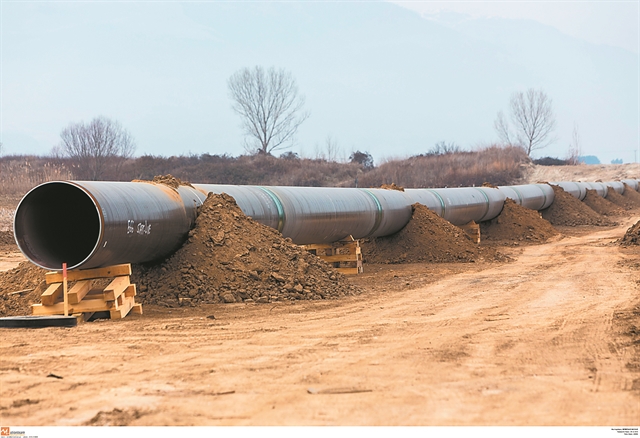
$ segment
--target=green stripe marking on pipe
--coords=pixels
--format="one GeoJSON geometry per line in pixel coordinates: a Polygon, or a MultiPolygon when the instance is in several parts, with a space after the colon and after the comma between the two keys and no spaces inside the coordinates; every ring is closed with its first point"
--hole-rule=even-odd
{"type": "Polygon", "coordinates": [[[513,186],[508,187],[510,188],[516,193],[520,200],[520,203],[519,203],[521,206],[524,200],[524,199],[523,195],[513,186]]]}
{"type": "Polygon", "coordinates": [[[536,185],[541,191],[543,195],[543,206],[545,206],[547,201],[547,197],[545,192],[541,185],[540,184],[536,184],[536,185]]]}
{"type": "Polygon", "coordinates": [[[477,221],[480,222],[485,218],[488,213],[490,209],[490,200],[486,193],[481,189],[476,187],[474,187],[475,189],[481,193],[484,197],[486,201],[486,210],[482,217],[477,221]]]}
{"type": "Polygon", "coordinates": [[[364,237],[369,237],[375,233],[379,227],[382,221],[383,217],[383,210],[380,202],[378,198],[370,191],[366,189],[359,189],[365,192],[371,196],[375,203],[377,208],[375,222],[373,227],[369,233],[364,237]]]}
{"type": "Polygon", "coordinates": [[[424,189],[432,193],[436,196],[440,203],[441,204],[442,212],[440,216],[444,218],[446,210],[446,205],[443,199],[439,193],[434,190],[430,189],[424,189]]]}
{"type": "Polygon", "coordinates": [[[283,205],[280,199],[274,192],[269,189],[265,187],[258,187],[265,192],[273,201],[275,203],[278,215],[278,222],[277,231],[282,233],[286,219],[283,205]]]}

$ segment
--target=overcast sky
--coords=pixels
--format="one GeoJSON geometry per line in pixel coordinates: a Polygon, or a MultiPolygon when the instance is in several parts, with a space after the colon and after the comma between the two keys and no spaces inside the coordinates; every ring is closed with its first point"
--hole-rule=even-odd
{"type": "Polygon", "coordinates": [[[584,154],[598,155],[605,164],[616,158],[636,162],[640,140],[639,9],[637,1],[573,2],[466,1],[462,2],[277,2],[174,2],[0,1],[0,137],[6,154],[47,154],[59,141],[60,131],[69,124],[102,115],[121,121],[138,142],[138,154],[175,155],[197,153],[240,155],[244,152],[239,120],[232,111],[225,80],[236,70],[255,65],[273,66],[291,71],[306,99],[311,117],[301,126],[294,151],[312,157],[330,135],[347,156],[353,150],[371,151],[377,163],[388,157],[403,157],[423,153],[439,141],[453,142],[468,149],[497,140],[492,124],[497,111],[506,109],[510,94],[531,87],[545,89],[553,100],[558,122],[557,141],[538,155],[565,156],[574,126],[579,126],[584,154]]]}

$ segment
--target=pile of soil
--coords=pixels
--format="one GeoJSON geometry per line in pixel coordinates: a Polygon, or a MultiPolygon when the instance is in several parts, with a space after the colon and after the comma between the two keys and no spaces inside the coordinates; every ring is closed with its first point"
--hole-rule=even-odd
{"type": "Polygon", "coordinates": [[[558,233],[548,221],[542,218],[538,212],[521,206],[517,204],[512,199],[506,198],[502,212],[497,217],[491,220],[480,223],[482,240],[515,244],[526,244],[541,243],[558,233]]]}
{"type": "Polygon", "coordinates": [[[627,231],[623,237],[617,241],[621,246],[631,246],[640,245],[640,221],[639,221],[631,227],[627,231]]]}
{"type": "Polygon", "coordinates": [[[611,221],[600,214],[596,212],[587,205],[567,192],[561,187],[556,185],[552,185],[554,192],[554,202],[546,209],[542,211],[543,218],[550,222],[552,225],[563,226],[596,225],[594,226],[610,226],[614,224],[611,221]]]}
{"type": "Polygon", "coordinates": [[[0,231],[0,247],[4,250],[17,250],[17,246],[15,242],[14,235],[12,231],[0,231]]]}
{"type": "Polygon", "coordinates": [[[635,207],[640,207],[640,193],[639,193],[632,187],[626,184],[625,185],[625,190],[622,196],[628,201],[635,207]]]}
{"type": "Polygon", "coordinates": [[[413,211],[411,220],[403,229],[393,235],[370,239],[361,243],[364,263],[384,264],[427,262],[441,263],[452,262],[473,262],[478,258],[479,248],[464,231],[442,218],[422,204],[412,204],[413,211]]]}
{"type": "Polygon", "coordinates": [[[585,204],[598,213],[605,216],[615,216],[624,214],[624,211],[619,207],[602,197],[598,195],[596,191],[587,189],[587,194],[583,201],[585,204]]]}
{"type": "Polygon", "coordinates": [[[171,175],[170,173],[166,175],[155,176],[151,181],[143,180],[132,180],[132,182],[140,182],[162,184],[166,185],[176,190],[180,185],[184,185],[194,187],[188,182],[183,181],[178,178],[171,175]]]}
{"type": "Polygon", "coordinates": [[[389,184],[382,184],[380,188],[383,189],[391,190],[395,190],[404,192],[404,188],[395,184],[396,183],[393,183],[389,184]]]}
{"type": "Polygon", "coordinates": [[[21,263],[14,269],[0,273],[0,316],[21,316],[31,315],[31,304],[40,303],[40,297],[46,288],[45,275],[46,271],[27,261],[21,263]]]}
{"type": "Polygon", "coordinates": [[[210,194],[200,208],[195,227],[182,247],[170,257],[159,264],[134,266],[132,281],[138,285],[138,300],[144,304],[155,304],[171,307],[182,305],[196,305],[202,303],[266,302],[283,300],[330,299],[354,294],[357,290],[349,284],[345,277],[319,258],[298,247],[275,230],[254,221],[243,213],[231,196],[210,194]]]}
{"type": "Polygon", "coordinates": [[[631,210],[637,206],[633,202],[626,198],[622,195],[618,194],[614,189],[609,188],[607,196],[605,199],[613,204],[614,204],[624,210],[631,210]]]}

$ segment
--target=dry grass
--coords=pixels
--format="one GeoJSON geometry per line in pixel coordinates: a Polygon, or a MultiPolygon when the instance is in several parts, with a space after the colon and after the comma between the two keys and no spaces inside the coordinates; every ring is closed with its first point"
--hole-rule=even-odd
{"type": "MultiPolygon", "coordinates": [[[[355,187],[374,187],[394,183],[404,187],[447,187],[480,185],[485,182],[496,184],[511,184],[521,176],[521,165],[528,160],[520,148],[501,148],[493,146],[477,151],[422,155],[403,159],[388,160],[371,171],[357,163],[343,163],[321,159],[311,159],[299,158],[293,154],[285,158],[261,155],[232,157],[205,154],[199,155],[163,157],[159,156],[143,156],[125,161],[119,169],[112,165],[105,174],[105,180],[116,180],[151,179],[155,176],[170,174],[184,181],[216,184],[355,187]]],[[[46,181],[76,179],[81,176],[82,170],[68,159],[28,156],[9,156],[0,158],[0,197],[22,196],[33,187],[46,181]]]]}
{"type": "Polygon", "coordinates": [[[479,186],[486,182],[496,185],[506,185],[511,184],[522,176],[522,165],[529,160],[522,149],[517,147],[506,147],[490,146],[477,151],[449,153],[434,155],[420,155],[400,161],[389,161],[361,177],[361,186],[379,187],[383,184],[395,183],[400,186],[412,188],[427,187],[444,187],[479,186]]]}
{"type": "Polygon", "coordinates": [[[65,180],[72,179],[72,174],[62,161],[40,157],[30,156],[8,156],[0,158],[0,195],[5,196],[21,196],[37,185],[48,181],[57,180],[65,180]]]}

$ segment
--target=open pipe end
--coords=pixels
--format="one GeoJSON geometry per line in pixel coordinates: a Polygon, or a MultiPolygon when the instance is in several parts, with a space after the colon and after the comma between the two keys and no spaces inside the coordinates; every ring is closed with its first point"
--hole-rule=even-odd
{"type": "Polygon", "coordinates": [[[16,242],[20,250],[31,262],[45,269],[56,270],[62,269],[62,263],[66,263],[69,269],[79,266],[92,255],[98,244],[102,230],[102,222],[97,205],[93,198],[80,187],[70,182],[50,182],[39,185],[26,194],[18,205],[14,218],[14,233],[16,242]]]}

